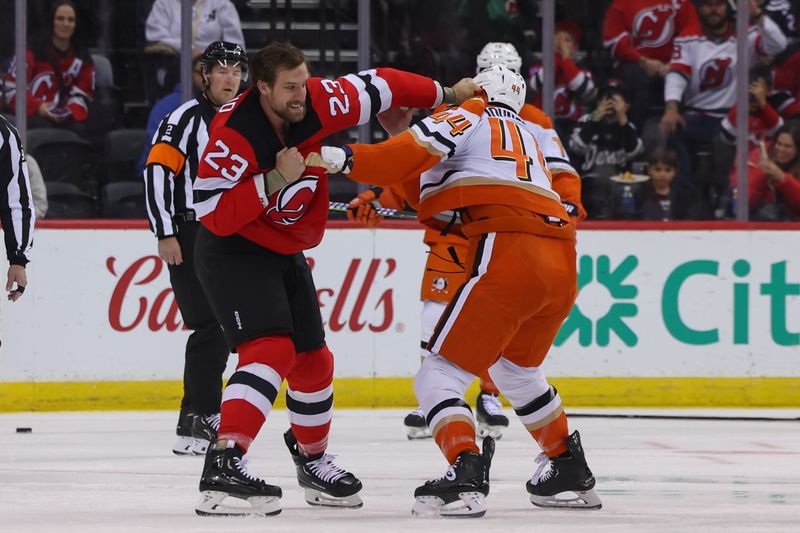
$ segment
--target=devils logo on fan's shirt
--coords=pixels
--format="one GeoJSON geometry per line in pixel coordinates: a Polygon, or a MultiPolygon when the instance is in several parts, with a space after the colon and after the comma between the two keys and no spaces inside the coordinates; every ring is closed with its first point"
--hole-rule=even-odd
{"type": "Polygon", "coordinates": [[[732,58],[715,58],[701,65],[699,74],[700,78],[700,91],[715,90],[727,85],[731,83],[732,77],[731,65],[733,61],[732,58]]]}
{"type": "Polygon", "coordinates": [[[634,18],[633,24],[634,46],[639,47],[657,48],[670,43],[674,35],[674,9],[662,6],[655,6],[655,7],[638,12],[634,18]]]}

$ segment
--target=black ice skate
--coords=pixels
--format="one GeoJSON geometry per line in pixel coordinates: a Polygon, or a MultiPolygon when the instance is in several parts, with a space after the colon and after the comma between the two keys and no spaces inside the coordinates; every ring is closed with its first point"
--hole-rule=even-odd
{"type": "Polygon", "coordinates": [[[406,429],[408,439],[411,440],[426,438],[430,438],[432,436],[421,407],[419,407],[407,415],[404,420],[404,424],[406,429]]]}
{"type": "Polygon", "coordinates": [[[509,420],[506,416],[502,414],[502,404],[497,396],[489,393],[480,392],[476,401],[476,417],[478,425],[477,434],[480,439],[489,436],[496,440],[501,439],[502,433],[509,425],[509,420]]]}
{"type": "Polygon", "coordinates": [[[600,509],[603,505],[593,489],[595,485],[595,479],[586,462],[578,431],[574,431],[568,438],[567,443],[568,451],[560,456],[553,458],[549,458],[543,453],[536,457],[537,468],[533,475],[531,480],[526,483],[527,490],[530,494],[531,502],[538,507],[551,508],[584,509],[600,509]]]}
{"type": "Polygon", "coordinates": [[[173,453],[177,455],[197,455],[205,453],[205,447],[197,445],[199,444],[192,434],[192,427],[194,418],[194,414],[184,407],[182,407],[179,414],[179,419],[176,428],[176,439],[172,449],[173,453]]]}
{"type": "Polygon", "coordinates": [[[306,456],[300,452],[296,438],[290,428],[284,434],[284,438],[296,466],[298,482],[305,490],[305,500],[312,505],[336,507],[359,508],[364,504],[357,494],[362,488],[362,482],[352,474],[336,466],[333,461],[335,456],[327,454],[312,456],[306,456]]]}
{"type": "Polygon", "coordinates": [[[191,429],[192,435],[196,441],[195,446],[196,452],[205,454],[208,446],[217,440],[217,435],[220,423],[220,413],[208,415],[198,415],[194,417],[191,429]]]}
{"type": "Polygon", "coordinates": [[[271,485],[247,472],[242,451],[233,441],[224,441],[209,447],[202,476],[199,485],[201,498],[196,507],[196,514],[203,516],[270,516],[281,513],[280,500],[282,493],[281,487],[271,485]],[[218,447],[223,443],[227,443],[227,447],[218,447]],[[224,502],[227,498],[233,501],[224,502]],[[230,505],[235,502],[240,505],[230,505]]]}
{"type": "Polygon", "coordinates": [[[482,517],[486,512],[485,498],[489,493],[489,472],[495,448],[494,440],[488,436],[483,440],[482,454],[463,452],[457,458],[454,464],[449,467],[444,477],[428,481],[414,491],[416,500],[411,513],[416,516],[429,517],[474,518],[482,517]]]}

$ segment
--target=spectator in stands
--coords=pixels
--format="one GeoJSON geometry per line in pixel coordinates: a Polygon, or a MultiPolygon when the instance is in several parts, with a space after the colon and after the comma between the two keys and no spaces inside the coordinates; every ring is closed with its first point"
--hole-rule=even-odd
{"type": "MultiPolygon", "coordinates": [[[[748,151],[757,147],[759,142],[768,138],[771,139],[783,124],[783,120],[776,110],[769,104],[768,97],[772,88],[771,72],[769,67],[761,65],[750,69],[750,82],[748,87],[749,95],[749,114],[748,121],[749,143],[748,151]]],[[[736,141],[736,129],[737,125],[736,106],[734,105],[722,121],[721,126],[721,136],[729,145],[734,146],[736,141]]]]}
{"type": "MultiPolygon", "coordinates": [[[[780,128],[775,136],[775,140],[767,145],[763,144],[751,151],[748,160],[748,180],[750,219],[755,220],[777,221],[784,220],[800,220],[800,126],[796,123],[789,123],[780,128]]],[[[735,168],[730,178],[734,188],[738,180],[735,168]]]]}
{"type": "Polygon", "coordinates": [[[663,79],[667,75],[674,38],[685,31],[696,31],[699,25],[694,7],[689,0],[614,0],[606,11],[603,29],[603,45],[609,49],[617,63],[614,75],[632,93],[631,114],[632,120],[638,127],[643,128],[645,119],[654,113],[659,115],[663,107],[663,79]]]}
{"type": "MultiPolygon", "coordinates": [[[[209,44],[215,41],[227,41],[244,47],[244,39],[239,16],[233,3],[229,0],[193,0],[192,19],[193,57],[201,54],[209,44]]],[[[181,0],[155,0],[147,18],[145,34],[147,41],[152,45],[145,49],[146,52],[155,52],[178,53],[181,48],[181,0]]]]}
{"type": "MultiPolygon", "coordinates": [[[[141,174],[144,170],[147,158],[152,145],[152,140],[162,119],[180,106],[182,102],[182,88],[180,82],[178,82],[171,93],[163,97],[155,103],[149,115],[146,128],[147,137],[148,141],[145,146],[144,151],[140,158],[138,165],[138,172],[141,174]]],[[[200,93],[203,89],[202,68],[200,62],[201,56],[194,56],[192,65],[194,93],[200,93]]]]}
{"type": "Polygon", "coordinates": [[[792,53],[781,62],[774,65],[773,71],[775,77],[773,91],[769,98],[772,105],[776,108],[783,118],[788,119],[800,118],[800,49],[792,53]]]}
{"type": "MultiPolygon", "coordinates": [[[[597,93],[591,72],[587,69],[579,67],[574,61],[573,56],[578,50],[581,37],[581,30],[576,24],[565,22],[558,22],[555,27],[555,72],[554,113],[555,125],[560,137],[568,139],[575,124],[584,113],[584,107],[593,101],[597,93]]],[[[541,63],[530,67],[530,86],[534,91],[534,106],[542,107],[543,70],[541,63]]]]}
{"type": "Polygon", "coordinates": [[[644,148],[635,125],[629,121],[627,113],[629,106],[627,95],[622,87],[610,85],[602,90],[596,107],[590,115],[585,115],[576,126],[569,143],[572,151],[583,158],[580,171],[582,178],[582,202],[590,218],[607,219],[613,217],[613,208],[611,200],[611,177],[622,173],[629,169],[630,163],[644,148]]]}
{"type": "MultiPolygon", "coordinates": [[[[44,32],[34,37],[32,46],[27,52],[27,101],[28,127],[34,128],[73,124],[86,121],[88,117],[88,106],[94,95],[94,65],[88,50],[75,39],[78,22],[75,4],[69,0],[59,0],[52,5],[52,25],[44,32]]],[[[15,76],[15,62],[13,60],[6,77],[8,107],[13,107],[18,86],[15,76]]]]}
{"type": "Polygon", "coordinates": [[[677,172],[678,162],[677,155],[674,150],[664,147],[658,147],[649,153],[647,160],[649,181],[645,190],[642,209],[642,219],[649,221],[669,221],[674,219],[673,211],[674,205],[674,189],[670,186],[677,172]]]}
{"type": "MultiPolygon", "coordinates": [[[[675,146],[682,161],[676,182],[680,199],[677,206],[676,216],[681,219],[689,217],[705,219],[724,215],[723,199],[727,186],[728,169],[719,164],[720,156],[716,148],[722,145],[718,140],[722,120],[736,101],[736,64],[737,60],[735,26],[727,0],[697,0],[697,11],[701,25],[701,32],[687,31],[675,39],[672,61],[665,82],[666,109],[660,123],[662,131],[668,137],[679,133],[675,146]],[[679,109],[682,104],[683,116],[679,109]]],[[[754,25],[748,36],[751,62],[761,57],[779,54],[786,46],[786,38],[776,24],[758,8],[756,0],[750,0],[750,17],[754,25]]]]}

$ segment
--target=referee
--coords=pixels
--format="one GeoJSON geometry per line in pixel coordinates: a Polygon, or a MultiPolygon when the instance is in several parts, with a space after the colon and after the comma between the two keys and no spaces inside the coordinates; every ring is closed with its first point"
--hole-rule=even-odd
{"type": "Polygon", "coordinates": [[[17,301],[23,294],[27,285],[26,268],[32,243],[35,216],[33,206],[27,164],[18,131],[6,118],[0,115],[0,220],[2,224],[8,261],[10,265],[8,270],[6,288],[9,292],[8,299],[13,302],[17,301]]]}
{"type": "Polygon", "coordinates": [[[221,399],[222,377],[229,352],[223,333],[196,276],[193,256],[198,223],[193,206],[193,185],[199,164],[208,140],[208,128],[217,110],[236,95],[247,76],[247,58],[241,46],[217,40],[209,45],[200,58],[203,86],[202,94],[180,106],[162,120],[153,138],[144,173],[146,202],[150,227],[158,239],[158,255],[167,263],[172,287],[185,324],[192,332],[185,345],[184,390],[173,452],[179,455],[204,454],[209,441],[216,440],[221,399]]]}

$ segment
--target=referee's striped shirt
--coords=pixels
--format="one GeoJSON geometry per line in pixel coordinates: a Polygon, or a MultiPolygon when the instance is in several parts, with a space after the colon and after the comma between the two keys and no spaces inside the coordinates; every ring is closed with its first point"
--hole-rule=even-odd
{"type": "Polygon", "coordinates": [[[200,158],[204,152],[208,139],[208,127],[216,112],[204,97],[199,96],[182,105],[166,116],[161,122],[151,142],[152,147],[149,153],[144,173],[147,212],[151,229],[160,240],[178,234],[174,217],[193,210],[193,182],[196,176],[200,158]]]}
{"type": "Polygon", "coordinates": [[[30,251],[33,241],[34,219],[35,219],[27,164],[18,131],[8,120],[0,115],[0,182],[2,189],[0,196],[0,220],[2,224],[7,255],[10,264],[26,266],[30,259],[30,251]]]}

